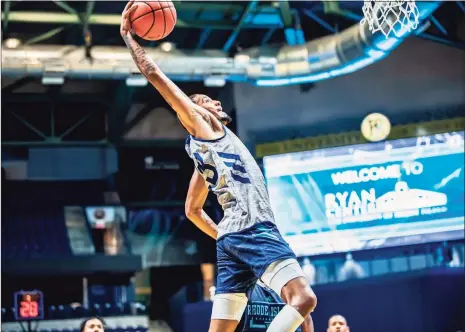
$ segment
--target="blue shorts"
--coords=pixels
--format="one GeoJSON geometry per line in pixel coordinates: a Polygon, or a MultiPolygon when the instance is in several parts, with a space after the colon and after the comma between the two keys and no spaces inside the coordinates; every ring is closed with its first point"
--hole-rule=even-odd
{"type": "Polygon", "coordinates": [[[262,276],[268,266],[275,261],[291,258],[296,258],[294,253],[282,237],[275,224],[268,222],[263,222],[252,226],[239,232],[226,234],[217,241],[217,264],[218,270],[216,290],[216,294],[227,293],[246,293],[250,288],[254,286],[258,278],[262,276]]]}

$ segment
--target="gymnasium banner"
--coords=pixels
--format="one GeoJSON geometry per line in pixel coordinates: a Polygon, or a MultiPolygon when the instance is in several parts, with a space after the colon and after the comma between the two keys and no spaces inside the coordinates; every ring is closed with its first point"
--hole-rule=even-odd
{"type": "Polygon", "coordinates": [[[272,206],[279,229],[299,256],[370,249],[382,247],[443,241],[464,238],[464,131],[375,143],[355,145],[265,157],[263,161],[272,206]]]}
{"type": "MultiPolygon", "coordinates": [[[[255,158],[262,158],[266,156],[287,153],[298,152],[330,147],[367,143],[367,141],[362,135],[360,131],[353,131],[351,132],[327,135],[276,142],[257,144],[255,151],[255,158]]],[[[465,118],[460,117],[458,118],[440,120],[416,124],[401,125],[392,127],[389,137],[390,140],[395,139],[406,138],[419,136],[419,129],[427,135],[465,130],[465,118]]]]}

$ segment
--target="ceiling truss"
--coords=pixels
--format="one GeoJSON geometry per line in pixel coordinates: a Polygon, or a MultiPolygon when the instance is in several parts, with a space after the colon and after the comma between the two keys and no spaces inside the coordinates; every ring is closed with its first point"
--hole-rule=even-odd
{"type": "MultiPolygon", "coordinates": [[[[166,40],[181,48],[189,50],[216,49],[232,54],[243,48],[279,43],[291,45],[302,44],[313,39],[336,33],[352,25],[361,19],[361,1],[283,1],[271,2],[249,1],[237,2],[207,2],[179,1],[175,3],[178,15],[176,30],[166,40]]],[[[127,144],[120,139],[126,133],[152,109],[153,101],[142,98],[146,105],[130,122],[126,121],[130,105],[141,95],[140,88],[129,87],[123,82],[107,82],[109,94],[88,93],[80,94],[60,93],[60,87],[51,87],[36,93],[23,93],[21,88],[34,83],[32,78],[24,77],[2,85],[2,107],[8,113],[4,120],[13,122],[32,133],[20,139],[13,136],[2,140],[2,146],[19,146],[46,145],[127,144]],[[47,103],[48,123],[45,130],[36,124],[32,113],[20,113],[16,104],[47,103]],[[76,111],[75,121],[58,131],[57,124],[60,120],[60,107],[67,102],[82,104],[82,112],[76,111]],[[86,125],[98,121],[106,133],[103,137],[85,138],[86,125]],[[81,139],[72,139],[77,135],[81,139]]],[[[2,39],[19,38],[24,45],[45,44],[63,44],[86,45],[90,51],[93,45],[124,45],[117,31],[124,3],[103,1],[56,1],[27,3],[14,1],[2,1],[2,39]]],[[[465,27],[465,1],[445,2],[418,31],[418,36],[429,40],[465,50],[465,36],[460,33],[460,27],[465,27]]],[[[148,46],[156,46],[159,42],[149,42],[148,46]]]]}

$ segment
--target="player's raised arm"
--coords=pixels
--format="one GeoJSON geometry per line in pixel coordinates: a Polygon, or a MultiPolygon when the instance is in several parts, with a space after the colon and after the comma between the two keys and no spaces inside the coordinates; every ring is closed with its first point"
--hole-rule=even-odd
{"type": "Polygon", "coordinates": [[[205,181],[199,173],[195,170],[190,182],[187,196],[185,204],[185,208],[186,216],[202,231],[211,237],[216,240],[217,236],[216,224],[212,220],[206,213],[203,209],[206,199],[208,195],[208,189],[205,184],[205,181]]]}
{"type": "MultiPolygon", "coordinates": [[[[133,37],[131,29],[130,15],[137,7],[131,0],[126,6],[123,12],[120,30],[121,35],[125,43],[129,49],[134,61],[141,72],[147,79],[159,92],[178,115],[183,123],[189,128],[197,129],[202,118],[195,110],[198,106],[192,102],[186,94],[162,72],[158,66],[133,37]]],[[[191,134],[196,135],[193,131],[191,134]]]]}

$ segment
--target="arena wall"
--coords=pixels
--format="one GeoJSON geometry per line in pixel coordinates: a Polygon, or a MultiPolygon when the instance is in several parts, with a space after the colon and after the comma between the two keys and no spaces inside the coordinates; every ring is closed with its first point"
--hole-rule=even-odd
{"type": "Polygon", "coordinates": [[[234,93],[238,124],[238,132],[242,139],[252,148],[255,142],[262,142],[331,133],[337,131],[353,130],[358,128],[363,117],[369,112],[380,111],[391,117],[400,116],[407,112],[407,117],[418,117],[430,120],[438,117],[452,106],[465,105],[465,52],[461,50],[417,38],[411,38],[381,61],[352,74],[316,83],[304,93],[299,85],[269,88],[252,86],[248,84],[235,84],[234,93]],[[315,128],[321,131],[315,133],[315,128]]]}

